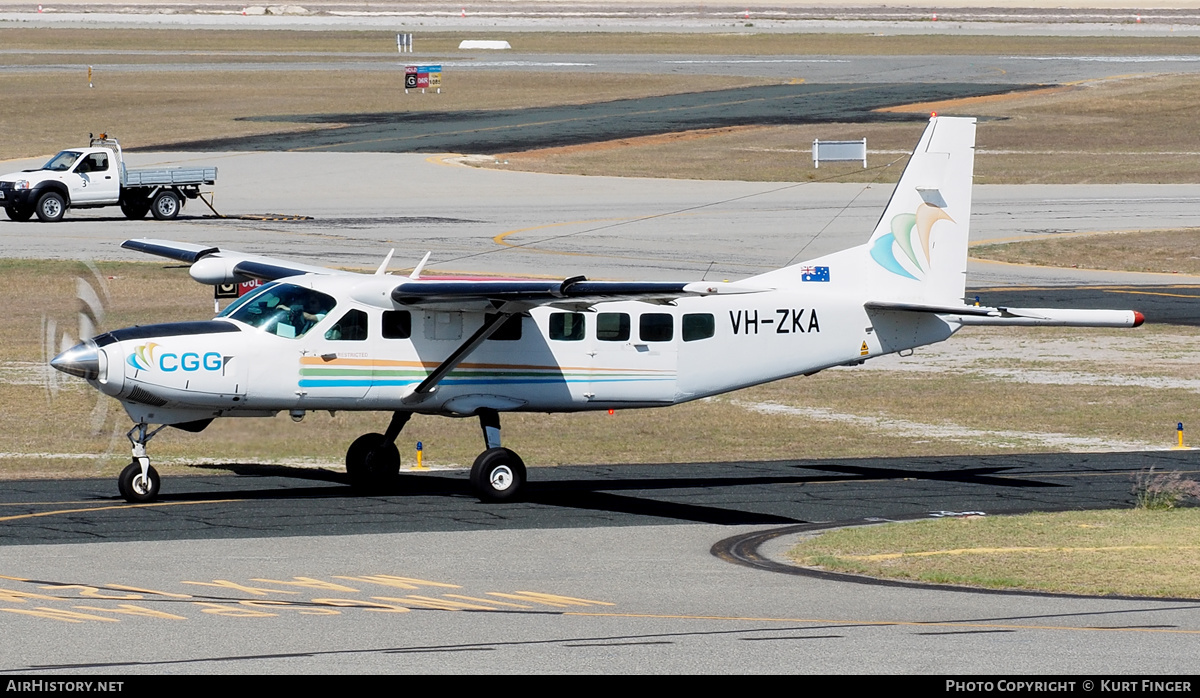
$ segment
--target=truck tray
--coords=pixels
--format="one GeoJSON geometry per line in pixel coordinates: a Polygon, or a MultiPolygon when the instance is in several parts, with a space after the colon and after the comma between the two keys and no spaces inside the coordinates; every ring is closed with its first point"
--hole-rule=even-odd
{"type": "Polygon", "coordinates": [[[205,185],[213,185],[217,177],[217,167],[205,167],[185,168],[147,169],[139,169],[127,170],[123,186],[205,185]]]}

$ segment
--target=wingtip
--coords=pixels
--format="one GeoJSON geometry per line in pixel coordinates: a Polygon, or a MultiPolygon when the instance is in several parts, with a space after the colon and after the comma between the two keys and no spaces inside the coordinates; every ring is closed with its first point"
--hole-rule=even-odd
{"type": "Polygon", "coordinates": [[[1139,327],[1144,323],[1145,319],[1144,315],[1140,312],[1134,310],[1134,318],[1133,327],[1139,327]]]}

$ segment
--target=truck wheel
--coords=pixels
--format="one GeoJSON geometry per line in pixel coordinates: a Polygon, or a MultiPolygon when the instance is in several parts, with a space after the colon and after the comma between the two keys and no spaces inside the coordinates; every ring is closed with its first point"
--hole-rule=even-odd
{"type": "Polygon", "coordinates": [[[158,193],[153,199],[150,209],[155,219],[160,220],[169,220],[173,219],[178,215],[180,208],[180,201],[177,195],[173,191],[165,190],[158,193]]]}
{"type": "Polygon", "coordinates": [[[13,206],[5,208],[5,213],[11,220],[20,222],[27,221],[33,216],[34,212],[33,208],[29,208],[13,206]]]}
{"type": "Polygon", "coordinates": [[[63,196],[55,192],[47,192],[40,197],[36,205],[36,213],[39,219],[44,222],[56,222],[62,219],[66,209],[66,205],[63,196]]]}
{"type": "Polygon", "coordinates": [[[122,200],[120,203],[121,212],[129,219],[135,220],[144,218],[150,210],[150,204],[142,201],[134,201],[122,200]]]}

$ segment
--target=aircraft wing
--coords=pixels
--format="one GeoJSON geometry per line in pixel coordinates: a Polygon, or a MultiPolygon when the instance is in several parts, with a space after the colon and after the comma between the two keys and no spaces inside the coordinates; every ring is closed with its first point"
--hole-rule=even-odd
{"type": "Polygon", "coordinates": [[[945,306],[908,303],[871,301],[864,305],[869,310],[878,310],[935,314],[950,317],[964,325],[1107,327],[1137,327],[1144,323],[1144,314],[1130,310],[989,307],[981,306],[945,306]]]}
{"type": "Polygon", "coordinates": [[[598,302],[621,300],[638,300],[652,302],[668,302],[687,295],[705,295],[753,292],[757,289],[745,289],[727,284],[706,282],[590,281],[581,276],[559,281],[491,280],[411,280],[400,283],[391,290],[391,299],[400,304],[412,306],[437,305],[469,305],[484,302],[497,306],[509,303],[529,306],[554,305],[585,307],[598,302]]]}
{"type": "MultiPolygon", "coordinates": [[[[385,289],[390,286],[390,298],[401,305],[487,311],[506,305],[510,308],[526,308],[542,305],[557,305],[570,308],[584,308],[601,301],[628,300],[667,303],[683,296],[758,292],[765,289],[753,288],[722,282],[632,282],[590,281],[580,275],[563,280],[445,280],[384,276],[381,268],[374,276],[385,289]]],[[[267,281],[308,274],[353,274],[348,272],[273,258],[222,250],[217,247],[157,239],[125,240],[123,248],[160,256],[190,264],[190,275],[198,282],[213,285],[245,280],[249,278],[267,281]]]]}
{"type": "Polygon", "coordinates": [[[191,265],[190,274],[198,282],[213,285],[253,279],[268,281],[307,274],[338,274],[349,273],[329,268],[231,251],[222,251],[218,247],[164,240],[148,239],[130,240],[121,243],[123,248],[177,260],[191,265]]]}

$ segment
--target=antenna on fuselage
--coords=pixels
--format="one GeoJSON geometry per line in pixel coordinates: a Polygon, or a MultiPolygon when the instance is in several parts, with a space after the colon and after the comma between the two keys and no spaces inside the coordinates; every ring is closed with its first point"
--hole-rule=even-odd
{"type": "Polygon", "coordinates": [[[432,251],[428,251],[422,259],[420,263],[415,267],[409,278],[413,280],[418,280],[420,275],[431,255],[432,251]]]}
{"type": "Polygon", "coordinates": [[[387,255],[384,260],[375,273],[375,275],[384,275],[387,268],[393,256],[395,250],[396,249],[392,248],[387,255]]]}

